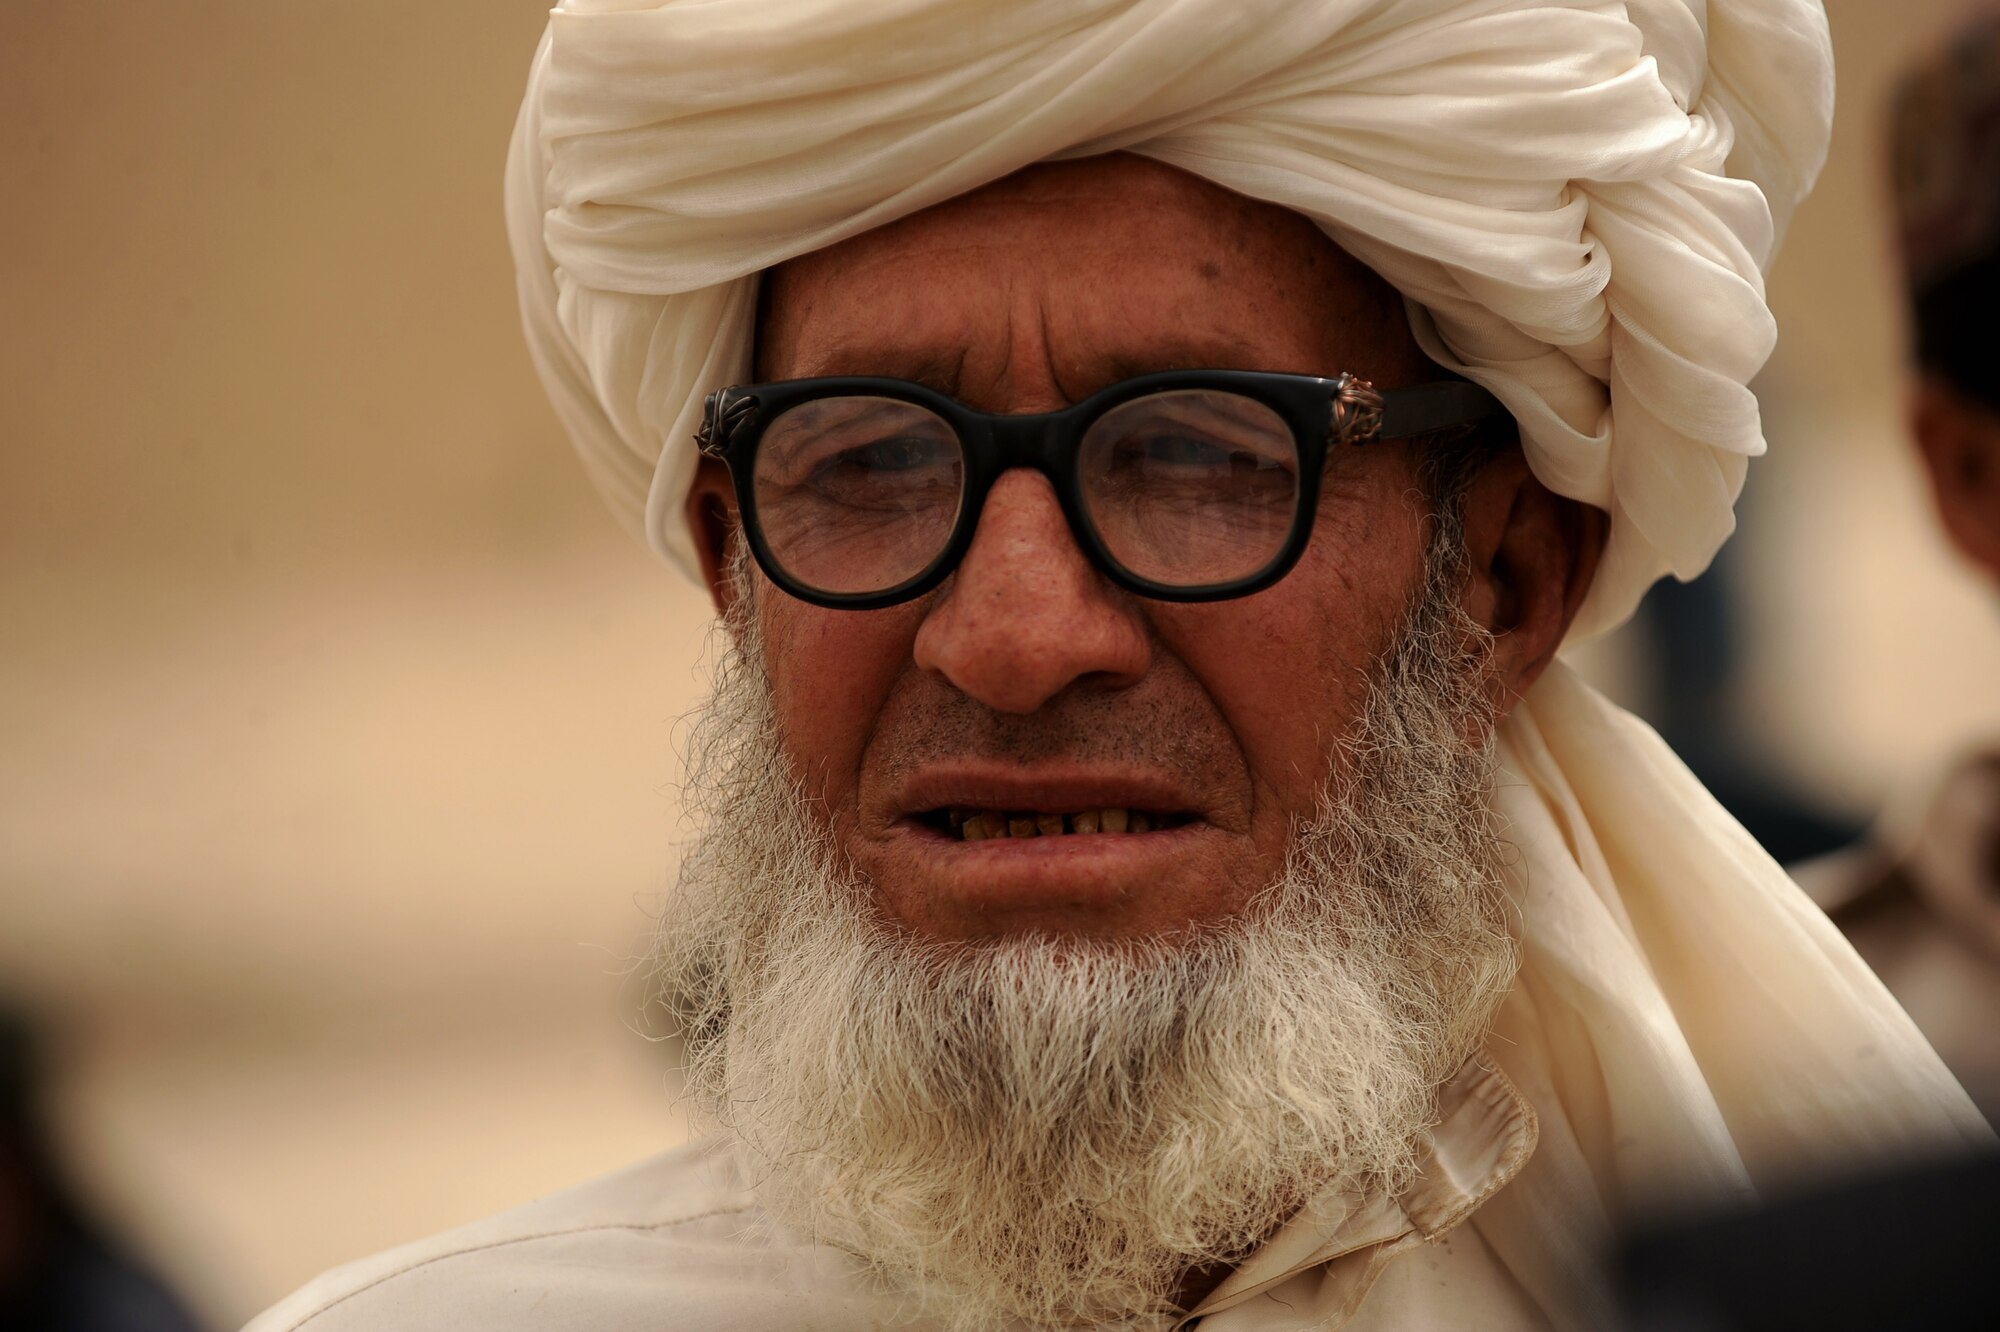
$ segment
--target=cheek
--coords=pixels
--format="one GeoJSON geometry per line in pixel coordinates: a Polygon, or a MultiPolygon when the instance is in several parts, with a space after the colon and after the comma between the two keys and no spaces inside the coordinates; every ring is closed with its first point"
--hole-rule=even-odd
{"type": "Polygon", "coordinates": [[[908,606],[866,612],[832,611],[806,605],[762,582],[758,615],[764,632],[776,717],[783,749],[804,789],[837,812],[852,803],[860,759],[894,681],[911,659],[912,645],[920,617],[908,606]]]}
{"type": "Polygon", "coordinates": [[[1308,813],[1338,738],[1344,734],[1359,705],[1358,674],[1330,647],[1348,636],[1315,614],[1318,604],[1283,592],[1284,584],[1242,604],[1233,615],[1199,614],[1183,617],[1183,627],[1162,635],[1205,689],[1242,750],[1260,814],[1285,817],[1308,813]]]}
{"type": "Polygon", "coordinates": [[[1372,506],[1375,518],[1321,516],[1311,545],[1293,571],[1272,589],[1241,601],[1173,608],[1178,614],[1157,616],[1163,637],[1199,679],[1241,743],[1261,807],[1287,816],[1309,813],[1336,749],[1358,718],[1378,661],[1392,646],[1422,572],[1422,522],[1398,506],[1372,506]]]}

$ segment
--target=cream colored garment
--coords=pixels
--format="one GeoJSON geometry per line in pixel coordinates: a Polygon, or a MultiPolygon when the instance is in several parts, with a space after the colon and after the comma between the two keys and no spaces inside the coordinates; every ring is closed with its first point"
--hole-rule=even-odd
{"type": "MultiPolygon", "coordinates": [[[[1613,1227],[1637,1214],[1685,1200],[1751,1199],[1802,1174],[1862,1170],[1871,1162],[1990,1144],[1993,1133],[1911,1022],[1834,926],[1642,722],[1614,706],[1557,662],[1502,727],[1497,805],[1519,854],[1508,875],[1522,918],[1523,968],[1497,1019],[1487,1050],[1538,1110],[1541,1142],[1523,1174],[1472,1221],[1535,1300],[1552,1313],[1567,1308],[1567,1292],[1587,1292],[1613,1227]]],[[[1588,1308],[1569,1308],[1558,1326],[1592,1327],[1588,1308]]]]}
{"type": "MultiPolygon", "coordinates": [[[[1760,271],[1823,158],[1830,114],[1831,56],[1818,0],[821,0],[571,0],[552,15],[517,128],[506,196],[529,340],[559,412],[605,493],[685,568],[691,547],[680,518],[702,395],[748,377],[757,272],[1047,158],[1131,149],[1305,213],[1405,292],[1425,349],[1498,393],[1520,420],[1529,461],[1548,486],[1612,513],[1611,539],[1578,632],[1617,623],[1660,572],[1698,573],[1727,534],[1747,458],[1763,449],[1756,404],[1745,386],[1774,339],[1760,271]]],[[[1611,1225],[1663,1195],[1743,1195],[1797,1170],[1985,1136],[1984,1125],[1915,1030],[1829,924],[1651,734],[1555,667],[1503,727],[1501,808],[1511,824],[1526,962],[1491,1049],[1543,1116],[1542,1146],[1522,1177],[1474,1219],[1481,1236],[1560,1325],[1591,1327],[1592,1310],[1574,1301],[1611,1225]]]]}
{"type": "MultiPolygon", "coordinates": [[[[765,1214],[752,1187],[754,1172],[724,1138],[711,1138],[521,1208],[328,1272],[252,1322],[247,1332],[647,1332],[693,1328],[706,1332],[936,1332],[936,1319],[912,1320],[909,1300],[864,1279],[851,1258],[788,1233],[765,1214]]],[[[1466,1220],[1513,1177],[1534,1148],[1535,1117],[1505,1076],[1476,1059],[1444,1088],[1431,1152],[1420,1180],[1398,1198],[1331,1193],[1313,1201],[1184,1319],[1147,1319],[1129,1326],[1158,1332],[1189,1325],[1208,1332],[1538,1332],[1548,1320],[1466,1220]]]]}

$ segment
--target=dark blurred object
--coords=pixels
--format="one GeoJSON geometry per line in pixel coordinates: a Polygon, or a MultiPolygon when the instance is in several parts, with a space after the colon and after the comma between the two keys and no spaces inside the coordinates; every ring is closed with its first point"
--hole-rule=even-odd
{"type": "Polygon", "coordinates": [[[0,1328],[8,1332],[193,1332],[196,1326],[173,1295],[91,1223],[58,1170],[42,1113],[40,1067],[30,1024],[13,1013],[0,1008],[0,1328]]]}
{"type": "Polygon", "coordinates": [[[1777,861],[1785,865],[1832,852],[1855,841],[1863,826],[1821,808],[1770,769],[1742,740],[1747,731],[1738,714],[1740,635],[1737,624],[1737,546],[1726,544],[1704,576],[1686,584],[1668,578],[1654,586],[1641,604],[1632,628],[1646,643],[1639,656],[1651,664],[1650,698],[1639,710],[1701,782],[1777,861]]]}
{"type": "Polygon", "coordinates": [[[2000,378],[1993,355],[2000,346],[1994,311],[2000,307],[2000,14],[1964,27],[1939,55],[1911,70],[1897,86],[1892,109],[1892,183],[1899,239],[1911,305],[1915,355],[1919,367],[1943,375],[1955,388],[1993,410],[2000,410],[2000,378]]]}
{"type": "Polygon", "coordinates": [[[1994,1248],[2000,1241],[2000,1155],[1943,1162],[1805,1192],[1758,1210],[1720,1215],[1663,1226],[1638,1236],[1622,1251],[1615,1274],[1633,1332],[1778,1332],[1788,1328],[1824,1332],[1986,1332],[2000,1326],[2000,1274],[1994,1248]]]}

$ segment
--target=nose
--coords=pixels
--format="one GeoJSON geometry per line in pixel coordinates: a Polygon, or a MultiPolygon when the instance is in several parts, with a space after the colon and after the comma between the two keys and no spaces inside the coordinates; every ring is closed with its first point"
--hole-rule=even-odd
{"type": "Polygon", "coordinates": [[[1137,683],[1150,667],[1151,644],[1142,615],[1132,598],[1103,579],[1078,547],[1049,480],[1037,472],[1021,468],[1002,474],[989,492],[969,550],[920,627],[913,647],[917,666],[940,675],[965,694],[1000,712],[1031,714],[1070,685],[1084,681],[1115,688],[1137,683]]]}

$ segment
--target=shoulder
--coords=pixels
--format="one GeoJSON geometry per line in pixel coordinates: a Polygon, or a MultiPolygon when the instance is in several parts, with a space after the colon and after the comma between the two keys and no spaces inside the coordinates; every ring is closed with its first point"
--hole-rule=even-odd
{"type": "Polygon", "coordinates": [[[825,1258],[784,1239],[765,1222],[730,1151],[709,1138],[504,1213],[336,1269],[316,1279],[248,1324],[247,1332],[368,1332],[541,1329],[652,1329],[662,1326],[763,1327],[826,1283],[825,1258]]]}

